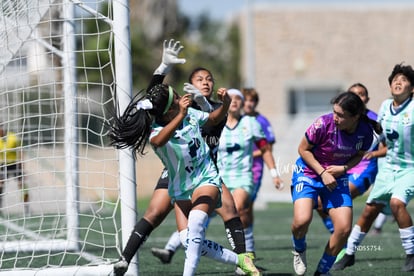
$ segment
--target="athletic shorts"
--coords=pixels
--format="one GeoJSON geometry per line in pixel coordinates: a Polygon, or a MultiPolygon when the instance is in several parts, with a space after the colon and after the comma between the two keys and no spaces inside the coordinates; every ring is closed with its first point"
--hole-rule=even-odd
{"type": "Polygon", "coordinates": [[[303,171],[293,172],[291,190],[292,200],[294,203],[297,199],[304,198],[309,198],[313,199],[314,205],[315,210],[318,204],[318,196],[320,196],[322,203],[323,210],[328,210],[332,208],[343,207],[352,207],[352,199],[350,195],[348,183],[348,175],[344,175],[336,179],[338,184],[336,188],[332,191],[329,191],[327,187],[322,183],[321,177],[313,178],[309,177],[304,174],[303,171]]]}
{"type": "Polygon", "coordinates": [[[22,173],[21,166],[17,166],[17,164],[12,164],[8,165],[1,165],[0,168],[0,180],[3,180],[12,177],[18,177],[22,176],[22,173]]]}
{"type": "Polygon", "coordinates": [[[168,170],[165,168],[164,168],[159,179],[158,180],[157,184],[154,189],[154,190],[161,189],[168,189],[169,178],[168,177],[168,170]]]}
{"type": "Polygon", "coordinates": [[[249,197],[249,198],[252,202],[253,198],[253,193],[255,186],[251,184],[239,184],[238,186],[234,187],[229,187],[226,182],[226,185],[231,194],[232,193],[237,189],[242,189],[248,193],[249,197]]]}
{"type": "Polygon", "coordinates": [[[376,181],[370,193],[366,202],[368,203],[377,203],[382,204],[385,206],[382,211],[385,214],[391,214],[391,210],[389,204],[391,198],[396,198],[403,202],[407,205],[414,196],[414,168],[408,168],[401,170],[395,170],[388,168],[383,167],[378,173],[376,177],[376,181]]]}
{"type": "MultiPolygon", "coordinates": [[[[169,179],[168,176],[168,170],[165,168],[164,168],[159,179],[158,180],[157,184],[154,189],[154,190],[161,189],[166,189],[168,190],[169,179]]],[[[180,197],[180,199],[191,199],[192,193],[194,191],[192,191],[185,194],[180,197]]],[[[217,188],[219,188],[220,197],[219,202],[216,207],[216,208],[220,208],[222,206],[221,201],[221,194],[222,192],[221,185],[217,188]]],[[[203,184],[200,186],[207,185],[212,185],[216,186],[216,185],[206,183],[208,184],[203,184]]],[[[174,202],[172,199],[171,203],[173,204],[174,202]]]]}
{"type": "MultiPolygon", "coordinates": [[[[222,200],[221,196],[222,194],[222,190],[221,185],[217,185],[217,183],[212,183],[204,182],[204,183],[199,185],[197,188],[204,186],[212,186],[217,188],[218,190],[219,196],[217,202],[215,207],[214,205],[214,209],[220,208],[222,205],[222,200]]],[[[173,199],[171,199],[171,204],[175,205],[174,204],[175,201],[184,200],[192,200],[192,196],[194,192],[194,190],[188,190],[187,192],[183,193],[179,196],[178,196],[173,199]]]]}
{"type": "Polygon", "coordinates": [[[361,174],[353,173],[354,174],[349,174],[349,182],[353,184],[357,189],[358,190],[360,195],[364,194],[370,187],[375,181],[378,170],[378,166],[373,166],[369,165],[361,174]]]}

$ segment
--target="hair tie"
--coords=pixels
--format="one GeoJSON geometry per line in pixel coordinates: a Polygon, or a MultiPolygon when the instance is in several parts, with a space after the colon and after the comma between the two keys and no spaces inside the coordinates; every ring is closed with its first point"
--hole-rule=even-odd
{"type": "Polygon", "coordinates": [[[164,109],[163,116],[166,112],[167,114],[167,112],[171,106],[173,98],[174,93],[172,92],[174,92],[172,87],[170,86],[168,86],[168,89],[169,93],[167,105],[165,107],[165,111],[164,109]]]}
{"type": "Polygon", "coordinates": [[[139,110],[149,110],[153,108],[153,104],[152,103],[149,99],[143,99],[145,100],[138,101],[136,105],[136,108],[139,110]]]}

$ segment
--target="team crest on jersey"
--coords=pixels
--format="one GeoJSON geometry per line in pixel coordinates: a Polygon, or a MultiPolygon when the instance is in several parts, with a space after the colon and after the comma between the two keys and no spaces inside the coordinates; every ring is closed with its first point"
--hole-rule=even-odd
{"type": "Polygon", "coordinates": [[[313,126],[310,130],[310,134],[314,135],[317,129],[319,129],[323,126],[323,122],[322,118],[318,118],[313,124],[312,126],[313,126]]]}
{"type": "Polygon", "coordinates": [[[360,150],[362,148],[363,144],[363,140],[361,139],[356,143],[355,148],[356,150],[360,150]]]}
{"type": "Polygon", "coordinates": [[[411,123],[411,117],[408,112],[405,112],[402,119],[402,124],[405,125],[410,125],[411,123]]]}

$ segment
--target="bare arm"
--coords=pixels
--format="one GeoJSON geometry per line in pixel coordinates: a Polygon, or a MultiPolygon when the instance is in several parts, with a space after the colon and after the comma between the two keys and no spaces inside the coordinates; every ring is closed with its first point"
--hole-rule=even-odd
{"type": "MultiPolygon", "coordinates": [[[[254,149],[253,154],[254,159],[255,157],[259,157],[262,156],[262,151],[259,149],[255,150],[254,149]]],[[[273,144],[269,143],[270,150],[272,153],[273,149],[273,144]]]]}
{"type": "Polygon", "coordinates": [[[325,168],[322,167],[319,162],[314,156],[313,152],[312,151],[313,145],[312,145],[307,141],[306,137],[303,137],[299,145],[298,150],[299,155],[300,155],[307,165],[319,175],[323,172],[325,168]]]}
{"type": "Polygon", "coordinates": [[[267,143],[266,145],[260,148],[261,154],[264,161],[266,165],[271,172],[271,174],[275,187],[280,190],[284,187],[282,179],[281,180],[280,175],[277,170],[275,160],[272,153],[272,149],[271,145],[267,143]]]}
{"type": "Polygon", "coordinates": [[[365,151],[358,151],[354,156],[353,155],[349,161],[344,165],[334,165],[328,166],[325,171],[331,174],[335,177],[338,177],[343,174],[347,172],[347,171],[355,166],[361,161],[365,154],[365,151]]]}
{"type": "Polygon", "coordinates": [[[313,146],[307,140],[304,136],[301,141],[299,146],[298,151],[300,155],[309,167],[312,169],[321,177],[322,181],[327,188],[332,191],[337,185],[335,177],[338,177],[343,174],[349,169],[353,167],[360,162],[365,152],[364,151],[360,151],[355,155],[344,165],[332,165],[325,168],[320,164],[318,160],[316,160],[312,151],[313,146]]]}
{"type": "Polygon", "coordinates": [[[231,102],[231,100],[227,93],[227,89],[225,88],[219,88],[216,94],[220,97],[219,98],[223,103],[220,107],[209,114],[209,117],[207,123],[206,121],[206,126],[213,126],[218,124],[222,121],[224,120],[231,102]]]}
{"type": "Polygon", "coordinates": [[[382,141],[379,145],[378,150],[373,151],[369,152],[366,153],[364,157],[367,159],[375,158],[379,158],[384,157],[386,156],[387,148],[386,146],[382,141]]]}
{"type": "Polygon", "coordinates": [[[299,145],[298,150],[299,155],[300,155],[307,165],[317,173],[322,179],[322,181],[327,188],[331,191],[335,189],[337,185],[337,183],[335,177],[326,170],[322,166],[319,162],[314,156],[313,152],[311,151],[313,147],[307,140],[306,137],[303,137],[299,145]]]}
{"type": "Polygon", "coordinates": [[[165,145],[174,134],[175,130],[179,127],[183,120],[186,116],[188,111],[188,107],[192,106],[191,105],[191,94],[187,94],[180,98],[179,105],[179,111],[177,115],[155,136],[151,138],[150,143],[155,147],[159,147],[165,145]]]}

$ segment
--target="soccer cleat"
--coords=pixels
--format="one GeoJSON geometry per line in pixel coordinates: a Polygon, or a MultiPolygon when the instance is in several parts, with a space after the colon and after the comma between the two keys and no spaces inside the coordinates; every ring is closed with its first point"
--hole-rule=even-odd
{"type": "Polygon", "coordinates": [[[355,255],[350,255],[346,254],[342,257],[343,258],[339,260],[332,266],[331,270],[342,270],[349,266],[350,266],[354,265],[355,261],[355,255]]]}
{"type": "Polygon", "coordinates": [[[402,267],[402,271],[407,272],[414,271],[414,254],[408,254],[406,257],[405,265],[402,267]]]}
{"type": "Polygon", "coordinates": [[[254,262],[256,258],[256,256],[255,252],[246,252],[246,255],[254,262]]]}
{"type": "Polygon", "coordinates": [[[174,254],[174,252],[170,250],[158,248],[151,248],[151,253],[152,251],[153,256],[157,257],[163,264],[169,264],[171,261],[174,254]]]}
{"type": "MultiPolygon", "coordinates": [[[[235,274],[235,275],[240,276],[247,275],[240,267],[236,267],[235,274]]],[[[256,258],[255,252],[245,252],[246,256],[248,256],[253,262],[253,264],[256,258]]]]}
{"type": "Polygon", "coordinates": [[[248,255],[248,253],[241,253],[243,254],[238,254],[238,268],[240,268],[245,274],[243,275],[256,276],[260,276],[262,275],[260,271],[257,269],[252,260],[248,255]]]}
{"type": "Polygon", "coordinates": [[[113,272],[114,276],[123,276],[125,274],[128,269],[128,262],[123,258],[125,257],[121,257],[119,261],[114,264],[113,268],[113,272]]]}
{"type": "Polygon", "coordinates": [[[240,276],[248,275],[238,266],[237,266],[235,271],[235,275],[240,276]]]}
{"type": "Polygon", "coordinates": [[[342,259],[346,252],[346,248],[343,248],[339,253],[336,258],[335,261],[335,263],[340,261],[342,259]]]}
{"type": "Polygon", "coordinates": [[[292,252],[294,256],[293,260],[293,264],[294,270],[297,275],[304,275],[307,269],[306,256],[306,251],[302,252],[292,251],[292,252]]]}

